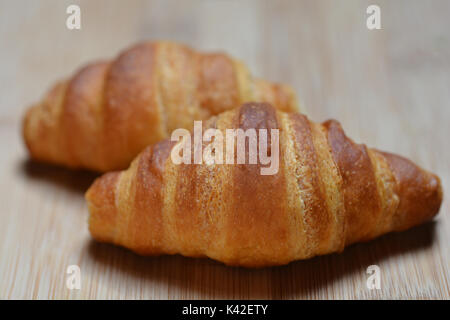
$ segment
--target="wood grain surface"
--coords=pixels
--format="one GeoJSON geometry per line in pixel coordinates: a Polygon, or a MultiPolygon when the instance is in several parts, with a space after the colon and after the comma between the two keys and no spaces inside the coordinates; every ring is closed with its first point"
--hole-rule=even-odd
{"type": "Polygon", "coordinates": [[[450,299],[450,224],[448,191],[450,179],[450,1],[226,1],[114,1],[0,0],[0,189],[0,298],[77,299],[177,299],[215,298],[341,299],[450,299]],[[70,74],[81,65],[92,60],[112,57],[128,45],[144,39],[167,39],[179,41],[201,50],[223,50],[245,61],[257,76],[293,84],[309,116],[316,121],[335,118],[341,121],[349,136],[370,146],[404,155],[440,175],[444,186],[444,201],[439,215],[433,222],[403,233],[391,234],[371,242],[351,246],[342,253],[292,263],[283,267],[256,269],[231,268],[207,259],[192,259],[176,256],[144,258],[117,247],[96,243],[90,238],[87,228],[87,210],[83,195],[96,175],[86,172],[76,172],[29,162],[20,134],[21,116],[28,105],[40,98],[54,81],[70,74]],[[74,3],[81,6],[82,30],[72,32],[65,27],[66,7],[74,3]],[[369,31],[366,27],[366,7],[374,3],[381,7],[382,30],[369,31]],[[73,263],[81,267],[81,290],[69,290],[66,286],[66,268],[73,263]],[[381,271],[381,290],[367,290],[367,266],[377,264],[381,271]]]}

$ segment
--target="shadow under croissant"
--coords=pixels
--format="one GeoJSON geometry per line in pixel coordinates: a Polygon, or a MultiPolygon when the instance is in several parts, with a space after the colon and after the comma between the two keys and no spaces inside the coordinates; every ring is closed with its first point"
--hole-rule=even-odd
{"type": "Polygon", "coordinates": [[[19,170],[29,178],[46,182],[48,182],[57,186],[76,193],[84,194],[93,182],[100,174],[84,170],[74,170],[47,164],[39,163],[29,159],[25,159],[21,164],[19,170]]]}
{"type": "Polygon", "coordinates": [[[320,256],[307,260],[296,261],[284,266],[249,269],[237,267],[229,267],[207,258],[186,258],[179,255],[150,257],[139,256],[125,249],[108,244],[103,244],[90,240],[88,247],[89,257],[116,273],[134,277],[145,284],[153,282],[164,282],[167,286],[175,291],[184,292],[190,292],[186,298],[249,299],[290,299],[309,295],[313,298],[321,298],[317,294],[317,290],[325,286],[330,286],[336,281],[349,274],[358,274],[362,275],[361,290],[366,290],[367,267],[397,255],[425,249],[432,245],[435,233],[436,222],[433,221],[404,232],[388,234],[372,241],[353,245],[345,249],[343,253],[320,256]]]}

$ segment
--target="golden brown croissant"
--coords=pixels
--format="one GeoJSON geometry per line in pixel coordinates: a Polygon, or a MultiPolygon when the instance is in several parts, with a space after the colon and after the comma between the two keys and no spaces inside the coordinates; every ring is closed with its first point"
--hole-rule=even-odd
{"type": "Polygon", "coordinates": [[[69,80],[57,83],[41,102],[27,111],[23,124],[23,135],[31,157],[38,160],[63,165],[74,168],[84,168],[101,171],[127,168],[134,157],[148,145],[160,141],[176,128],[185,128],[190,129],[194,120],[201,120],[238,106],[247,101],[268,101],[281,110],[297,111],[295,94],[288,86],[269,83],[263,80],[252,78],[246,67],[240,62],[224,54],[217,53],[207,54],[198,53],[185,46],[168,42],[141,43],[124,52],[112,62],[100,62],[89,65],[82,69],[69,80]]]}
{"type": "Polygon", "coordinates": [[[97,240],[121,245],[143,255],[178,254],[195,257],[206,256],[229,265],[252,266],[282,265],[294,260],[340,251],[349,244],[372,239],[388,232],[404,230],[429,220],[439,211],[442,198],[442,192],[439,178],[402,157],[368,148],[364,145],[356,144],[345,135],[339,123],[333,120],[320,124],[309,121],[303,114],[278,112],[271,105],[250,103],[210,119],[205,126],[224,130],[230,128],[279,129],[279,171],[273,175],[260,175],[261,164],[173,164],[171,149],[178,145],[169,139],[148,147],[134,160],[128,170],[108,173],[96,180],[86,194],[90,213],[89,225],[92,236],[97,240]]]}

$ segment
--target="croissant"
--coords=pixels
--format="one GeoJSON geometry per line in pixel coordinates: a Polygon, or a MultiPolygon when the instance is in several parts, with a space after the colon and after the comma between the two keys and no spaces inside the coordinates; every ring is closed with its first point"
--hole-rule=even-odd
{"type": "MultiPolygon", "coordinates": [[[[369,240],[388,232],[405,230],[431,219],[439,210],[442,199],[442,191],[439,178],[400,156],[371,149],[348,138],[337,121],[330,120],[321,124],[310,121],[303,114],[279,112],[268,104],[249,103],[211,118],[204,125],[205,129],[214,127],[222,132],[229,128],[279,129],[279,171],[271,175],[261,175],[262,163],[250,164],[175,164],[171,153],[181,142],[166,140],[145,149],[132,163],[128,170],[107,173],[96,180],[86,194],[90,214],[89,225],[90,233],[96,240],[121,245],[143,255],[176,254],[193,257],[208,257],[230,265],[253,267],[281,265],[292,261],[340,251],[349,244],[369,240]]],[[[271,147],[267,153],[276,151],[271,147]]]]}
{"type": "Polygon", "coordinates": [[[102,172],[127,168],[136,155],[148,145],[155,143],[165,138],[176,128],[185,128],[190,129],[194,120],[201,120],[238,106],[247,101],[269,102],[281,110],[290,111],[297,110],[296,98],[290,87],[253,78],[244,64],[222,53],[199,53],[183,45],[167,42],[140,43],[125,51],[112,61],[93,63],[83,68],[70,79],[58,83],[50,90],[42,101],[28,110],[23,121],[23,136],[31,157],[37,160],[66,166],[73,168],[84,168],[102,172]]]}

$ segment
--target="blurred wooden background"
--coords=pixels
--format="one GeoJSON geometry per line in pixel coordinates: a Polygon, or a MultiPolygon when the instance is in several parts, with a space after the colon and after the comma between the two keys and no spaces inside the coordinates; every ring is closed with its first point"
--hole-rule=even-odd
{"type": "Polygon", "coordinates": [[[0,179],[0,298],[122,298],[166,299],[185,298],[272,298],[281,299],[328,298],[369,298],[396,299],[419,298],[449,298],[450,254],[450,224],[448,192],[450,177],[450,24],[450,1],[235,1],[231,0],[173,1],[116,1],[0,0],[0,179]],[[142,258],[122,249],[92,242],[87,230],[87,212],[83,194],[95,176],[89,173],[69,171],[28,162],[20,134],[20,119],[26,107],[41,96],[56,79],[70,74],[81,65],[93,59],[113,57],[124,47],[144,39],[169,39],[179,41],[201,50],[224,50],[246,62],[255,75],[292,84],[311,118],[317,121],[333,118],[340,120],[349,135],[358,141],[406,156],[441,176],[444,186],[444,202],[436,221],[400,234],[392,234],[371,242],[352,246],[343,253],[301,261],[282,267],[253,270],[227,267],[206,259],[190,259],[177,256],[142,258]],[[65,28],[66,7],[70,4],[80,4],[82,29],[73,32],[65,28]],[[378,4],[381,8],[382,30],[369,31],[366,27],[366,9],[369,4],[378,4]],[[81,267],[81,290],[67,290],[66,285],[66,267],[75,263],[81,267]],[[381,290],[368,290],[366,268],[374,263],[381,268],[381,290]]]}

